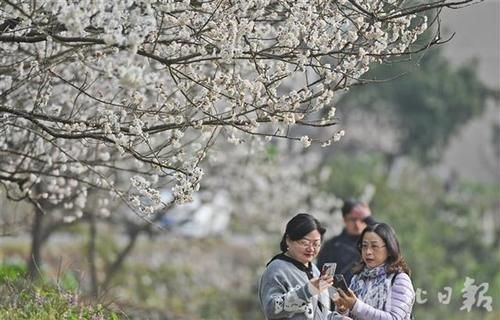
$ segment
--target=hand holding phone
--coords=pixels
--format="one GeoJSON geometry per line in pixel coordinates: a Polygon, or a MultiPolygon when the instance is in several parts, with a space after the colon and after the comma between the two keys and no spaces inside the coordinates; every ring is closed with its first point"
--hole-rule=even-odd
{"type": "Polygon", "coordinates": [[[334,276],[334,280],[333,285],[334,287],[342,289],[342,291],[346,292],[347,294],[348,290],[348,287],[344,277],[342,274],[337,274],[335,275],[334,276]]]}
{"type": "Polygon", "coordinates": [[[321,275],[322,276],[326,275],[330,276],[334,276],[334,275],[336,268],[336,263],[326,263],[322,266],[321,275]]]}

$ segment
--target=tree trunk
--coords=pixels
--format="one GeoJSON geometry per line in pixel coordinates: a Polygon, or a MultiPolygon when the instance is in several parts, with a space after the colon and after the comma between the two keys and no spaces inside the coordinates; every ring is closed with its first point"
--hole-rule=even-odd
{"type": "Polygon", "coordinates": [[[98,298],[99,291],[98,290],[98,283],[96,265],[96,245],[97,229],[95,216],[93,213],[89,213],[90,235],[88,251],[89,265],[90,271],[91,289],[91,293],[94,298],[98,298]]]}
{"type": "Polygon", "coordinates": [[[129,236],[128,243],[117,256],[113,263],[108,267],[106,274],[105,280],[103,281],[102,288],[107,289],[116,273],[120,270],[127,256],[131,252],[135,245],[139,235],[142,229],[138,228],[131,232],[128,236],[129,236]]]}
{"type": "Polygon", "coordinates": [[[31,251],[30,255],[28,259],[28,277],[31,279],[37,279],[40,275],[41,269],[41,262],[42,235],[43,227],[44,214],[40,208],[35,206],[35,216],[32,227],[31,234],[31,251]]]}

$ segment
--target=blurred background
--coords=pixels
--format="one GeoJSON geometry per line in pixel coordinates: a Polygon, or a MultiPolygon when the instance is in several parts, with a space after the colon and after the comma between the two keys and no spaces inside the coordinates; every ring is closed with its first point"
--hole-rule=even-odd
{"type": "MultiPolygon", "coordinates": [[[[170,210],[163,220],[151,227],[139,228],[135,216],[122,207],[107,222],[86,220],[60,225],[47,219],[41,224],[42,231],[34,235],[35,221],[29,208],[21,203],[10,203],[2,197],[0,209],[0,281],[24,272],[32,246],[39,246],[43,265],[30,267],[39,268],[61,287],[83,300],[96,300],[104,306],[122,312],[130,319],[262,319],[257,296],[257,283],[267,261],[278,252],[280,239],[286,221],[298,212],[310,212],[328,226],[327,239],[342,230],[340,207],[344,198],[358,198],[369,202],[377,220],[388,222],[396,229],[405,255],[412,269],[417,296],[415,311],[417,319],[500,319],[500,101],[500,1],[491,0],[460,10],[443,12],[442,31],[451,41],[409,61],[370,70],[370,76],[375,79],[395,78],[350,90],[337,101],[338,127],[347,133],[341,141],[328,148],[307,149],[287,143],[233,147],[218,145],[220,152],[209,157],[207,175],[193,203],[170,210]],[[468,306],[464,304],[465,286],[473,290],[474,303],[468,306]]],[[[171,195],[166,190],[163,197],[167,200],[171,195]]]]}

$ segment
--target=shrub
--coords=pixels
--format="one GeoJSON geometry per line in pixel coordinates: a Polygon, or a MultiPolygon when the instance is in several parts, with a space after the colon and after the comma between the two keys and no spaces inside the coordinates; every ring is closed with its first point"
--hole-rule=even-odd
{"type": "Polygon", "coordinates": [[[53,284],[43,281],[35,283],[25,279],[26,270],[24,266],[20,265],[12,265],[0,264],[0,319],[11,320],[58,320],[62,319],[73,320],[116,320],[120,319],[116,313],[108,310],[101,304],[93,305],[86,304],[80,301],[80,298],[76,290],[67,290],[53,284]]]}

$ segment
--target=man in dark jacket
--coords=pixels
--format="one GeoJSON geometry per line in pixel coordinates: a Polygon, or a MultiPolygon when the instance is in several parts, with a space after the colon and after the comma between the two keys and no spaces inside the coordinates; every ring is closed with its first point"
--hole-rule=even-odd
{"type": "Polygon", "coordinates": [[[335,262],[337,265],[335,273],[339,273],[343,274],[348,285],[352,277],[352,268],[356,263],[360,261],[361,257],[357,248],[357,243],[362,232],[367,225],[375,223],[371,215],[370,207],[361,201],[346,200],[342,208],[342,214],[345,226],[341,234],[330,239],[324,243],[318,256],[317,265],[320,270],[323,264],[329,262],[335,262]]]}

